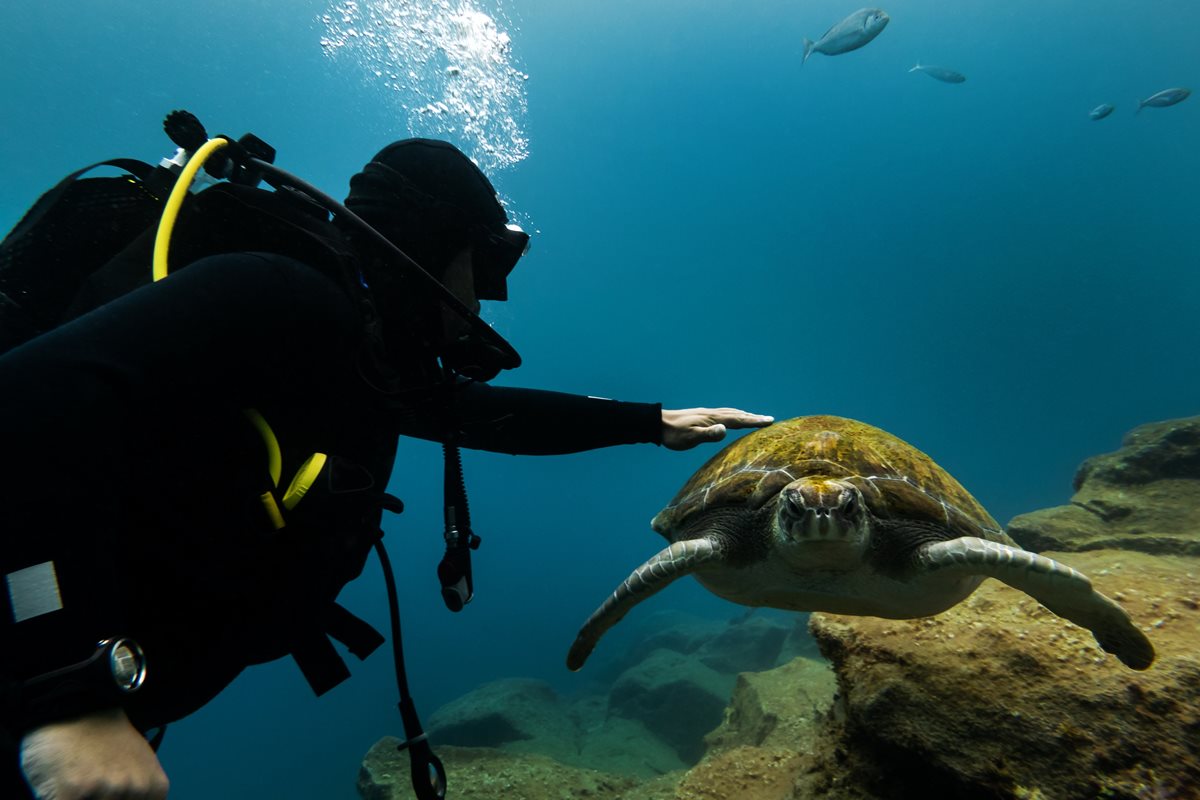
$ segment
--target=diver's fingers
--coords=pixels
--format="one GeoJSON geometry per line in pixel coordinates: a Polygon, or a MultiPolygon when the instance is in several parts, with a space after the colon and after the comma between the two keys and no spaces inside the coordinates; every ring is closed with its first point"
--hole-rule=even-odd
{"type": "Polygon", "coordinates": [[[716,417],[713,421],[734,429],[755,428],[767,426],[774,422],[774,417],[746,412],[739,409],[725,408],[713,410],[716,417]]]}
{"type": "Polygon", "coordinates": [[[697,443],[721,441],[725,436],[727,431],[726,425],[721,424],[716,424],[705,427],[692,427],[692,433],[697,443]]]}

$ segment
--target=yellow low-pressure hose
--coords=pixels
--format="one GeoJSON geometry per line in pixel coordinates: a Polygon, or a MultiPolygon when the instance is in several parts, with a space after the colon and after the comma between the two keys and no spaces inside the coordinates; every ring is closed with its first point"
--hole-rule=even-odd
{"type": "Polygon", "coordinates": [[[242,412],[258,432],[263,440],[267,450],[268,464],[268,471],[273,485],[277,487],[281,479],[282,467],[282,456],[280,446],[277,438],[261,413],[254,409],[248,408],[242,412]]]}
{"type": "Polygon", "coordinates": [[[212,153],[229,144],[228,140],[219,137],[210,140],[200,147],[189,160],[176,181],[165,207],[156,234],[153,257],[153,281],[159,281],[168,275],[168,251],[171,237],[182,203],[199,170],[212,153]]]}
{"type": "Polygon", "coordinates": [[[327,454],[316,452],[303,464],[294,477],[282,500],[285,509],[292,511],[316,481],[319,474],[327,462],[327,454]]]}
{"type": "MultiPolygon", "coordinates": [[[[228,140],[218,137],[208,141],[192,155],[177,179],[166,204],[157,230],[153,256],[153,280],[157,282],[167,276],[169,243],[183,202],[199,170],[214,152],[229,144],[228,140]]],[[[327,460],[327,455],[315,452],[301,467],[294,477],[283,498],[284,507],[289,511],[296,506],[315,482],[327,460]]],[[[267,450],[268,472],[273,486],[277,488],[281,479],[282,456],[278,440],[263,416],[256,409],[244,409],[245,415],[258,432],[267,450]]],[[[261,493],[260,499],[275,529],[282,529],[286,524],[272,491],[261,493]]]]}

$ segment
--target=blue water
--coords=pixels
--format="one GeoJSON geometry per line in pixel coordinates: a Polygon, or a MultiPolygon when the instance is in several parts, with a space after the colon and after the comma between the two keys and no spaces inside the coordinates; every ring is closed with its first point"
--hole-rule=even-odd
{"type": "MultiPolygon", "coordinates": [[[[800,63],[802,35],[814,38],[856,7],[845,3],[510,0],[501,7],[477,1],[512,38],[512,63],[529,75],[520,122],[529,157],[492,175],[501,192],[537,232],[532,252],[510,279],[512,302],[485,312],[521,349],[527,364],[501,383],[664,403],[668,407],[730,405],[783,417],[825,411],[880,425],[930,453],[1001,519],[1068,500],[1074,468],[1139,423],[1197,413],[1200,289],[1200,98],[1134,115],[1134,99],[1173,86],[1200,87],[1193,4],[1179,0],[1072,3],[895,1],[888,29],[862,51],[800,63]],[[969,80],[952,86],[906,70],[918,61],[957,69],[969,80]],[[1086,112],[1104,101],[1118,106],[1109,119],[1092,123],[1086,112]]],[[[47,1],[6,5],[0,16],[0,176],[0,228],[7,229],[40,192],[70,170],[106,157],[168,155],[158,122],[170,108],[188,107],[216,133],[255,132],[279,149],[278,163],[340,196],[348,176],[385,143],[408,134],[409,118],[395,96],[356,70],[352,53],[329,58],[320,46],[327,3],[314,0],[219,0],[201,5],[47,1]]],[[[391,485],[410,510],[387,529],[399,576],[412,686],[424,714],[484,681],[511,675],[540,676],[567,693],[588,684],[588,672],[568,674],[562,660],[578,626],[621,578],[660,546],[646,522],[714,448],[675,454],[646,444],[552,459],[466,454],[473,518],[485,544],[476,556],[478,600],[458,616],[441,607],[433,571],[440,552],[440,453],[427,443],[405,443],[391,485]]],[[[161,754],[177,798],[353,798],[358,759],[380,735],[400,733],[389,659],[382,651],[354,669],[356,678],[316,701],[290,661],[253,669],[203,712],[171,728],[161,754]]],[[[723,618],[740,612],[687,581],[657,596],[621,625],[671,607],[723,618]]],[[[382,585],[374,561],[342,599],[379,627],[387,624],[382,585]]]]}

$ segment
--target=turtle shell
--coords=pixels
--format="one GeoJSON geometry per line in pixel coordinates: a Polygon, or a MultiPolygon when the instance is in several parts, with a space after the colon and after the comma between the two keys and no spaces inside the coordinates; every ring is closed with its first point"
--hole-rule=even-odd
{"type": "Polygon", "coordinates": [[[787,484],[804,477],[825,477],[846,480],[861,489],[866,507],[879,519],[926,521],[946,528],[956,536],[974,536],[1004,543],[1012,543],[985,509],[954,479],[925,454],[900,439],[876,427],[852,419],[823,415],[792,418],[755,431],[729,444],[706,463],[687,482],[673,500],[652,520],[652,528],[671,540],[698,515],[710,509],[729,507],[759,508],[774,498],[787,484]]]}

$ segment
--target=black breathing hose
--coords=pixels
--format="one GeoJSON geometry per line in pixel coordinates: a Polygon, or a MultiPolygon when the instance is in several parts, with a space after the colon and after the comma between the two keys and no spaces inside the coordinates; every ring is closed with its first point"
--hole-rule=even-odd
{"type": "Polygon", "coordinates": [[[404,663],[397,590],[390,560],[380,538],[376,540],[374,546],[383,569],[390,612],[391,635],[399,700],[398,706],[407,740],[398,747],[400,751],[407,749],[410,756],[412,785],[418,800],[442,800],[445,796],[447,783],[445,770],[439,758],[433,752],[420,722],[408,685],[404,663]]]}

